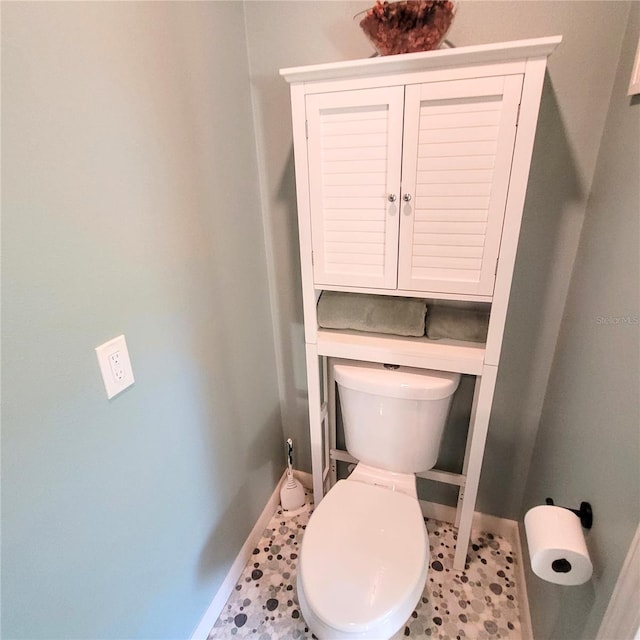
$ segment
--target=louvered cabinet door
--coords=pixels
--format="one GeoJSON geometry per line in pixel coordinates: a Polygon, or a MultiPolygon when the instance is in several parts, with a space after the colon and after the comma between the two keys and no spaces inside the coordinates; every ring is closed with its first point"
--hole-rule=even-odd
{"type": "Polygon", "coordinates": [[[399,262],[398,286],[404,289],[469,294],[492,295],[503,224],[523,76],[513,75],[412,85],[406,86],[399,262]]]}
{"type": "Polygon", "coordinates": [[[308,95],[306,99],[307,141],[314,280],[316,284],[395,289],[397,284],[397,248],[404,86],[308,95]]]}

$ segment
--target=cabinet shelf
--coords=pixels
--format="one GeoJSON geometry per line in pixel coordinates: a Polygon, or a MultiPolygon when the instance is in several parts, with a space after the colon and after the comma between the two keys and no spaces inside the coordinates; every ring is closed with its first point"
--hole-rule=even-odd
{"type": "Polygon", "coordinates": [[[342,330],[318,329],[317,334],[317,347],[318,355],[392,364],[478,375],[482,375],[486,344],[445,339],[431,340],[425,337],[420,338],[342,330]]]}

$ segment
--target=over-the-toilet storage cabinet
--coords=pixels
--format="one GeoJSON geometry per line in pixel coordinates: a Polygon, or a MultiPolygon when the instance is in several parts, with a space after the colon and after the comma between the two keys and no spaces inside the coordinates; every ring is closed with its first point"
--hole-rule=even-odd
{"type": "Polygon", "coordinates": [[[430,470],[418,476],[459,486],[455,522],[459,532],[453,567],[464,568],[494,390],[547,57],[561,40],[560,36],[528,40],[285,69],[280,72],[290,82],[300,243],[314,494],[316,504],[336,478],[336,461],[354,461],[347,453],[336,448],[335,421],[336,398],[331,363],[336,359],[351,359],[473,374],[476,382],[462,473],[430,470]],[[486,343],[401,337],[372,333],[320,329],[315,308],[323,290],[425,298],[433,304],[475,305],[491,311],[486,343]]]}

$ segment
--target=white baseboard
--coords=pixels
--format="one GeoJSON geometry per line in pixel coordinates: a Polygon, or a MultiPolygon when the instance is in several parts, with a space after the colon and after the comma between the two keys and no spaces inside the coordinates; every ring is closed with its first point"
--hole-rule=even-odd
{"type": "Polygon", "coordinates": [[[422,511],[424,517],[441,521],[453,524],[455,521],[456,509],[453,507],[423,500],[419,500],[422,511]]]}
{"type": "MultiPolygon", "coordinates": [[[[504,538],[511,544],[519,561],[516,565],[518,583],[519,587],[518,598],[520,609],[520,616],[522,640],[533,640],[532,628],[525,577],[524,566],[524,559],[518,522],[478,512],[474,512],[472,524],[472,530],[478,532],[482,531],[489,532],[504,538]]],[[[420,500],[422,511],[425,517],[449,523],[455,523],[456,511],[455,507],[420,500]]]]}
{"type": "MultiPolygon", "coordinates": [[[[225,605],[261,537],[263,532],[277,509],[280,502],[280,487],[284,477],[283,473],[283,478],[278,482],[268,501],[228,572],[207,610],[192,635],[190,640],[205,640],[222,612],[225,605]]],[[[310,476],[302,472],[295,472],[296,478],[300,474],[299,480],[304,485],[304,475],[310,476]]]]}
{"type": "MultiPolygon", "coordinates": [[[[474,512],[472,523],[472,531],[485,531],[490,532],[505,538],[513,545],[519,545],[518,523],[516,521],[498,517],[478,512],[474,512]]],[[[419,500],[424,517],[442,521],[453,524],[455,523],[456,513],[455,507],[440,504],[422,500],[419,500]]]]}
{"type": "Polygon", "coordinates": [[[516,535],[517,542],[515,546],[515,551],[520,561],[516,566],[519,589],[519,600],[522,640],[534,640],[529,604],[527,586],[524,566],[528,559],[528,553],[525,558],[522,545],[523,535],[521,535],[520,526],[516,523],[517,528],[516,535]]]}

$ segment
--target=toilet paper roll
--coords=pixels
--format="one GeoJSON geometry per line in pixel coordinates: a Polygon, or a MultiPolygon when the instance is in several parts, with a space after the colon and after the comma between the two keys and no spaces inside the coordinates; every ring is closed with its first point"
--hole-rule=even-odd
{"type": "Polygon", "coordinates": [[[524,520],[532,570],[538,577],[553,583],[570,586],[583,584],[591,578],[593,568],[586,544],[580,519],[571,511],[560,506],[542,505],[533,508],[526,513],[524,520]]]}

